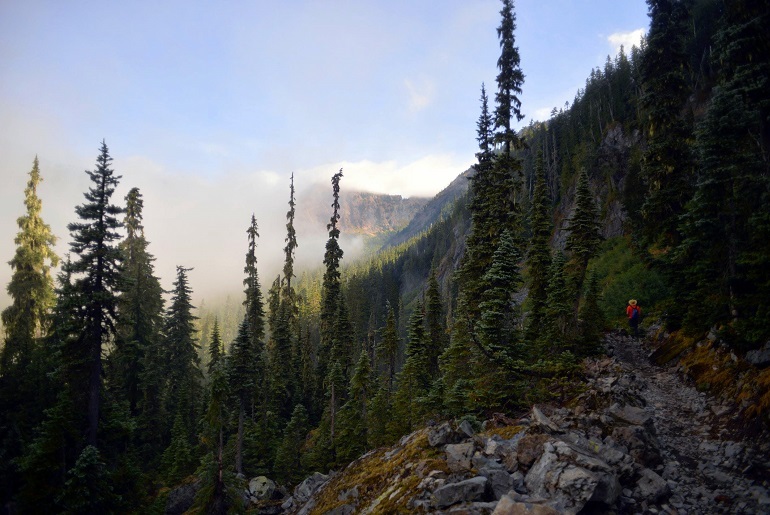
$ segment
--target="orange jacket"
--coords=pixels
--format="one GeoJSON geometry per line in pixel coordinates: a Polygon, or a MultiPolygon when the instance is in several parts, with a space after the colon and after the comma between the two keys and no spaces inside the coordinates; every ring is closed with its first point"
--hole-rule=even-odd
{"type": "Polygon", "coordinates": [[[627,314],[627,316],[630,320],[632,317],[633,311],[634,309],[638,310],[639,316],[641,316],[642,312],[641,308],[637,305],[638,306],[634,306],[628,305],[626,310],[627,314]]]}

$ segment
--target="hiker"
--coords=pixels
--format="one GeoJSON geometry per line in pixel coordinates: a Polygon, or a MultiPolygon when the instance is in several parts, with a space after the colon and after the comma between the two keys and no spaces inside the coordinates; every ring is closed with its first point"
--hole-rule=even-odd
{"type": "Polygon", "coordinates": [[[641,317],[641,308],[637,304],[637,300],[631,299],[628,303],[626,310],[626,314],[627,314],[632,334],[635,337],[639,337],[639,331],[638,329],[641,317]]]}

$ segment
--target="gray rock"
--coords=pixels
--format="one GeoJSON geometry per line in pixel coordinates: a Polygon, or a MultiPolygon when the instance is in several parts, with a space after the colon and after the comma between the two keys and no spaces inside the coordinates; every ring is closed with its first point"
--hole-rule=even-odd
{"type": "Polygon", "coordinates": [[[470,438],[474,436],[475,432],[472,426],[468,420],[464,420],[459,424],[458,429],[468,437],[470,438]]]}
{"type": "Polygon", "coordinates": [[[248,484],[248,494],[253,501],[258,501],[271,499],[276,489],[276,484],[268,478],[264,476],[258,476],[250,480],[248,484]]]}
{"type": "Polygon", "coordinates": [[[491,515],[559,515],[559,511],[547,505],[530,503],[517,501],[506,495],[501,498],[491,515]]]}
{"type": "Polygon", "coordinates": [[[525,477],[521,471],[517,471],[511,474],[512,483],[512,487],[515,492],[520,493],[526,493],[527,491],[525,484],[525,477]]]}
{"type": "Polygon", "coordinates": [[[493,468],[485,467],[478,471],[479,476],[487,477],[495,499],[499,499],[513,488],[513,480],[511,474],[501,468],[493,468]]]}
{"type": "Polygon", "coordinates": [[[635,407],[615,404],[608,409],[608,414],[618,421],[633,426],[643,426],[649,431],[654,432],[654,426],[651,413],[642,408],[635,407]]]}
{"type": "Polygon", "coordinates": [[[656,503],[660,500],[670,495],[670,489],[666,481],[653,471],[645,468],[641,472],[641,476],[637,483],[637,489],[639,493],[639,498],[646,500],[652,503],[656,503]]]}
{"type": "Polygon", "coordinates": [[[180,515],[187,511],[193,505],[195,497],[201,485],[200,480],[192,483],[182,485],[170,491],[167,498],[165,511],[166,515],[180,515]]]}
{"type": "Polygon", "coordinates": [[[537,406],[533,406],[532,410],[532,414],[535,424],[544,428],[549,432],[558,433],[562,432],[560,427],[554,423],[551,419],[544,414],[537,406]]]}
{"type": "Polygon", "coordinates": [[[460,502],[469,502],[485,500],[490,496],[489,486],[487,478],[483,477],[476,477],[455,483],[447,484],[433,491],[432,500],[433,505],[439,508],[444,508],[460,502]]]}
{"type": "Polygon", "coordinates": [[[596,502],[608,505],[613,505],[621,493],[621,488],[615,471],[607,464],[594,455],[590,455],[563,441],[546,442],[543,454],[527,473],[525,483],[531,495],[551,499],[552,506],[566,513],[577,513],[589,502],[596,502]]]}
{"type": "Polygon", "coordinates": [[[451,472],[460,472],[466,470],[470,470],[471,466],[471,458],[474,453],[474,446],[473,442],[464,442],[466,443],[454,444],[448,444],[445,449],[447,460],[447,464],[451,472]]]}
{"type": "Polygon", "coordinates": [[[745,359],[750,363],[758,367],[767,367],[770,363],[770,340],[762,348],[755,350],[750,351],[746,353],[745,359]]]}
{"type": "Polygon", "coordinates": [[[450,422],[445,422],[437,426],[430,428],[428,435],[428,442],[431,447],[436,447],[450,443],[454,443],[459,440],[458,436],[452,428],[450,422]]]}
{"type": "Polygon", "coordinates": [[[322,474],[318,472],[314,472],[313,474],[304,480],[298,485],[295,488],[293,494],[293,500],[296,505],[301,505],[308,501],[318,489],[330,479],[330,476],[322,474]]]}

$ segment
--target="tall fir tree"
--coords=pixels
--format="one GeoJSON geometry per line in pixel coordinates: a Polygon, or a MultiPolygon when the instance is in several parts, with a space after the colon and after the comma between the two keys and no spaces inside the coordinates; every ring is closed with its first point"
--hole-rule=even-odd
{"type": "Polygon", "coordinates": [[[551,261],[550,241],[552,230],[549,201],[545,175],[542,150],[538,150],[536,159],[535,172],[535,182],[530,215],[531,236],[527,258],[527,264],[529,275],[529,312],[525,338],[528,343],[534,343],[545,328],[545,313],[547,298],[548,275],[551,261]]]}
{"type": "Polygon", "coordinates": [[[339,413],[338,450],[340,462],[349,462],[363,454],[367,447],[368,435],[368,405],[371,395],[371,377],[372,371],[368,353],[362,350],[350,380],[348,400],[341,408],[339,413]]]}
{"type": "Polygon", "coordinates": [[[127,401],[132,415],[138,413],[142,392],[141,383],[147,361],[153,357],[148,354],[148,349],[156,345],[160,337],[164,302],[162,297],[163,291],[154,271],[154,258],[147,250],[149,242],[145,239],[142,213],[144,204],[139,188],[132,188],[126,196],[126,215],[124,219],[126,238],[120,243],[119,247],[123,255],[122,293],[118,305],[119,316],[114,350],[109,359],[112,380],[119,396],[127,401]]]}
{"type": "MultiPolygon", "coordinates": [[[[173,418],[176,427],[178,419],[181,427],[175,429],[176,433],[175,438],[179,439],[184,432],[189,446],[195,441],[194,435],[199,416],[199,402],[201,398],[202,377],[195,324],[196,316],[192,314],[194,307],[191,300],[192,292],[188,279],[188,272],[193,269],[180,266],[176,266],[177,275],[172,293],[170,305],[167,311],[164,332],[164,354],[166,366],[166,391],[164,397],[166,401],[166,413],[173,418]]],[[[175,442],[183,450],[182,441],[175,442]]]]}
{"type": "Polygon", "coordinates": [[[394,383],[396,372],[396,362],[400,344],[394,309],[388,302],[386,309],[387,309],[386,325],[382,330],[382,338],[376,350],[377,360],[381,364],[385,371],[385,387],[388,392],[392,393],[394,389],[394,383]]]}
{"type": "Polygon", "coordinates": [[[654,250],[653,255],[664,257],[673,246],[681,239],[677,227],[678,219],[693,191],[694,168],[691,143],[693,139],[692,114],[688,114],[686,104],[691,93],[691,88],[688,82],[689,57],[686,46],[686,38],[691,30],[690,8],[692,0],[647,0],[651,26],[645,41],[646,47],[639,66],[642,80],[642,93],[640,100],[644,130],[647,142],[642,163],[642,177],[648,188],[641,214],[643,243],[654,250]]]}
{"type": "MultiPolygon", "coordinates": [[[[263,419],[269,404],[267,376],[267,358],[265,342],[265,312],[257,266],[256,247],[259,236],[256,218],[252,215],[250,226],[247,230],[248,240],[248,248],[244,271],[246,275],[244,282],[246,298],[244,302],[251,335],[248,357],[252,378],[250,382],[252,386],[250,405],[255,407],[263,419]]],[[[252,412],[252,419],[256,414],[252,412]]]]}
{"type": "Polygon", "coordinates": [[[13,258],[9,263],[13,271],[7,290],[12,300],[11,304],[2,311],[2,322],[5,329],[5,340],[0,353],[0,376],[6,376],[17,366],[23,370],[27,367],[31,359],[36,339],[46,335],[49,314],[55,303],[54,287],[50,269],[58,265],[58,258],[53,249],[56,239],[49,226],[41,219],[42,202],[37,193],[37,189],[42,179],[40,174],[38,157],[35,157],[25,191],[26,214],[17,219],[19,231],[13,242],[18,246],[13,258]]]}
{"type": "Polygon", "coordinates": [[[78,337],[66,342],[66,348],[62,354],[65,359],[66,379],[78,397],[75,401],[76,409],[85,415],[85,444],[98,447],[98,432],[102,394],[103,346],[114,337],[118,300],[121,284],[123,255],[116,243],[120,236],[117,231],[123,226],[117,217],[125,210],[109,203],[120,178],[110,167],[111,159],[106,143],[102,142],[94,171],[86,171],[93,184],[84,195],[87,202],[76,207],[76,212],[81,221],[67,225],[73,240],[69,247],[78,258],[67,266],[73,278],[73,292],[81,304],[78,337]]]}
{"type": "Polygon", "coordinates": [[[575,208],[568,224],[568,234],[565,248],[570,255],[569,266],[573,292],[575,319],[577,316],[578,302],[582,291],[589,260],[598,252],[598,245],[601,240],[598,208],[590,189],[587,171],[583,168],[579,175],[575,196],[575,208]]]}
{"type": "Polygon", "coordinates": [[[220,333],[219,327],[218,318],[215,318],[211,333],[208,347],[209,361],[207,367],[207,371],[210,382],[214,370],[225,358],[225,353],[220,333]]]}
{"type": "Polygon", "coordinates": [[[253,396],[254,380],[251,355],[252,345],[252,336],[247,315],[240,324],[237,338],[232,342],[227,360],[228,368],[228,377],[230,384],[230,389],[237,401],[238,413],[237,431],[235,449],[235,469],[237,474],[242,474],[244,425],[248,405],[253,396]]]}
{"type": "Polygon", "coordinates": [[[429,277],[425,303],[425,320],[427,329],[428,349],[428,371],[432,379],[438,378],[439,373],[439,358],[447,346],[447,339],[446,322],[439,285],[436,275],[436,270],[433,268],[429,277]]]}
{"type": "MultiPolygon", "coordinates": [[[[0,426],[0,498],[9,500],[18,486],[19,476],[16,461],[22,451],[22,442],[42,420],[41,406],[49,406],[56,398],[49,374],[51,357],[55,348],[55,339],[50,337],[49,330],[56,301],[50,268],[58,265],[58,258],[52,249],[56,239],[41,216],[42,202],[36,191],[42,179],[36,156],[25,191],[26,214],[16,219],[19,230],[14,241],[17,246],[13,259],[9,263],[13,271],[7,290],[12,300],[10,305],[1,312],[2,324],[5,330],[5,338],[0,349],[0,412],[4,413],[0,426]]],[[[52,333],[58,329],[54,325],[52,333]]]]}

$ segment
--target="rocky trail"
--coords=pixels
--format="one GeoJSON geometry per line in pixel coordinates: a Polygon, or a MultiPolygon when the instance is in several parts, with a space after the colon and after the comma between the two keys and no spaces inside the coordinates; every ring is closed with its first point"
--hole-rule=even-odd
{"type": "Polygon", "coordinates": [[[770,493],[768,489],[768,471],[770,467],[770,441],[766,435],[746,441],[739,424],[733,417],[735,409],[698,390],[682,378],[675,366],[661,367],[652,363],[648,357],[650,353],[649,342],[615,333],[607,336],[608,353],[613,355],[635,387],[634,391],[645,404],[645,408],[652,415],[662,461],[655,469],[668,484],[671,494],[664,506],[664,511],[683,513],[770,513],[770,493]]]}

